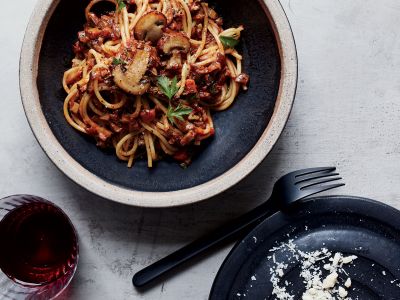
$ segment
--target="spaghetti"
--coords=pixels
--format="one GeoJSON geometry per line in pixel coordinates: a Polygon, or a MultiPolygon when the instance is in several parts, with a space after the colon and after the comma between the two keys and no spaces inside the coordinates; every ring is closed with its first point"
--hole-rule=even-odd
{"type": "Polygon", "coordinates": [[[241,87],[246,90],[249,77],[242,72],[242,56],[233,48],[238,43],[243,26],[222,30],[223,20],[206,2],[197,0],[92,0],[86,8],[85,13],[87,22],[78,34],[78,40],[73,46],[75,57],[72,61],[72,67],[64,73],[63,86],[67,94],[64,104],[64,114],[68,123],[77,130],[94,137],[98,146],[103,148],[114,147],[117,157],[131,167],[136,159],[147,155],[148,167],[152,167],[154,162],[166,156],[170,156],[186,166],[190,163],[193,150],[204,140],[214,135],[214,127],[210,111],[223,111],[232,105],[241,87]],[[115,5],[115,11],[96,15],[93,8],[98,2],[108,2],[115,5]]]}

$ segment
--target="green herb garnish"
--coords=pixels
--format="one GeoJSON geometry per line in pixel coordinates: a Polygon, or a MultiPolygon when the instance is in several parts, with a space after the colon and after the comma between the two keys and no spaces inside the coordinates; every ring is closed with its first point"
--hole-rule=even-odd
{"type": "Polygon", "coordinates": [[[123,65],[127,64],[125,61],[119,58],[113,58],[112,64],[115,65],[123,65]]]}
{"type": "Polygon", "coordinates": [[[171,100],[176,93],[177,93],[179,89],[177,85],[177,77],[175,76],[172,80],[172,81],[168,78],[164,76],[159,76],[157,80],[158,80],[158,83],[159,87],[164,94],[171,100]]]}
{"type": "Polygon", "coordinates": [[[124,1],[125,0],[117,0],[117,11],[120,12],[124,7],[125,9],[126,5],[124,1]]]}
{"type": "Polygon", "coordinates": [[[180,102],[179,105],[175,108],[172,107],[171,104],[169,105],[167,113],[167,116],[171,124],[175,124],[175,122],[174,118],[175,118],[179,120],[184,121],[184,120],[183,116],[188,115],[193,111],[191,108],[185,107],[182,106],[180,102]]]}
{"type": "Polygon", "coordinates": [[[232,37],[222,36],[219,37],[219,38],[225,49],[232,48],[234,48],[239,42],[240,41],[232,37]]]}

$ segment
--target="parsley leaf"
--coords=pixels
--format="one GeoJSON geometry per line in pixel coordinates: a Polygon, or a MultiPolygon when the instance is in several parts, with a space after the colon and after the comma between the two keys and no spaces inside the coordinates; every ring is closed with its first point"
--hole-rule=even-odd
{"type": "Polygon", "coordinates": [[[177,77],[175,76],[172,80],[172,81],[168,78],[164,76],[159,76],[157,80],[158,80],[158,83],[159,87],[164,94],[171,100],[176,93],[177,93],[179,89],[177,85],[177,77]]]}
{"type": "Polygon", "coordinates": [[[115,65],[123,65],[127,64],[125,61],[120,58],[113,58],[112,64],[115,65]]]}
{"type": "Polygon", "coordinates": [[[232,37],[222,36],[219,37],[219,38],[225,49],[232,48],[234,48],[239,42],[240,41],[232,37]]]}
{"type": "Polygon", "coordinates": [[[125,0],[117,0],[117,11],[120,12],[124,7],[125,9],[126,5],[124,1],[125,0]]]}
{"type": "Polygon", "coordinates": [[[179,105],[175,108],[172,107],[171,104],[169,105],[167,113],[167,116],[171,124],[175,124],[175,122],[174,118],[178,119],[179,120],[184,121],[184,120],[183,116],[188,115],[193,111],[192,109],[188,107],[183,107],[180,102],[179,105]]]}
{"type": "MultiPolygon", "coordinates": [[[[177,85],[177,81],[178,81],[176,76],[171,80],[168,78],[164,76],[160,76],[156,79],[158,80],[158,85],[161,91],[171,100],[177,92],[178,92],[179,88],[177,85]]],[[[167,117],[169,120],[171,124],[175,124],[175,118],[179,120],[184,121],[184,120],[183,116],[188,115],[193,111],[191,108],[182,106],[180,102],[178,106],[174,108],[173,108],[170,102],[167,112],[167,117]]]]}

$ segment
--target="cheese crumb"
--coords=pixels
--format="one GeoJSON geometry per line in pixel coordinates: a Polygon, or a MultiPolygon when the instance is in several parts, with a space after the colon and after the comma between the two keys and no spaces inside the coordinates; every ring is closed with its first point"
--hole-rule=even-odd
{"type": "Polygon", "coordinates": [[[342,260],[343,264],[347,264],[350,263],[358,257],[354,255],[351,256],[345,257],[342,258],[342,260]]]}
{"type": "Polygon", "coordinates": [[[349,278],[348,277],[345,283],[344,282],[345,287],[349,288],[351,285],[351,279],[349,278]]]}
{"type": "Polygon", "coordinates": [[[277,272],[279,277],[283,277],[284,273],[282,269],[278,269],[277,272]]]}
{"type": "Polygon", "coordinates": [[[326,270],[330,270],[331,269],[331,265],[330,264],[326,264],[322,267],[326,270]]]}
{"type": "Polygon", "coordinates": [[[335,272],[329,274],[323,281],[322,287],[325,289],[333,288],[336,284],[338,276],[339,275],[335,272]]]}
{"type": "Polygon", "coordinates": [[[332,266],[337,266],[341,258],[341,254],[340,253],[336,253],[334,256],[334,258],[332,260],[332,266]]]}
{"type": "Polygon", "coordinates": [[[341,298],[345,298],[348,294],[348,293],[343,287],[339,287],[338,289],[338,293],[341,298]]]}

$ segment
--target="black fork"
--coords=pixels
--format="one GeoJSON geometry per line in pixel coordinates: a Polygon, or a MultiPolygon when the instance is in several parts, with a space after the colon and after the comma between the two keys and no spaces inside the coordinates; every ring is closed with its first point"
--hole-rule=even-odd
{"type": "Polygon", "coordinates": [[[132,280],[133,284],[137,287],[141,287],[149,283],[174,268],[203,252],[238,233],[245,229],[253,227],[268,217],[280,210],[288,209],[301,200],[315,194],[342,186],[345,183],[333,183],[342,179],[339,174],[334,172],[337,169],[334,167],[304,169],[290,173],[280,178],[275,184],[270,199],[254,209],[225,226],[197,240],[164,258],[147,267],[135,274],[132,280]]]}

